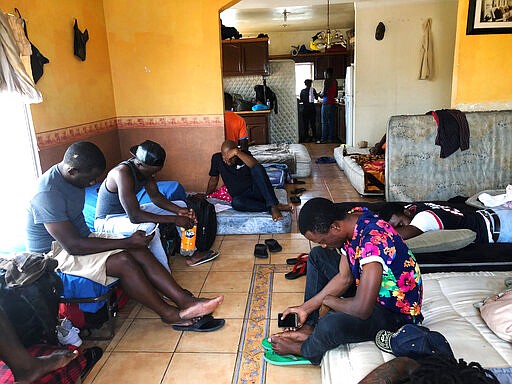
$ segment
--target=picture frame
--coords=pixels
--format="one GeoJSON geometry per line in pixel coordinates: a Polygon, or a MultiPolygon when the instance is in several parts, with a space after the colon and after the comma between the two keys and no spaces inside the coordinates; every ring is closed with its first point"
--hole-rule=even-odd
{"type": "Polygon", "coordinates": [[[508,34],[512,33],[512,7],[510,7],[508,0],[469,0],[468,18],[467,21],[466,35],[491,34],[508,34]]]}

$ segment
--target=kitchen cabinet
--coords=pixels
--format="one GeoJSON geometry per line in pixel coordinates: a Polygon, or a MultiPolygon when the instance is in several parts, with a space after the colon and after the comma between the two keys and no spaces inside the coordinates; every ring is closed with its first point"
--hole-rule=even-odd
{"type": "Polygon", "coordinates": [[[346,61],[346,54],[338,54],[334,55],[325,55],[316,57],[314,63],[314,80],[321,80],[325,79],[324,72],[327,68],[333,68],[333,77],[337,79],[344,79],[347,64],[346,61]]]}
{"type": "Polygon", "coordinates": [[[225,76],[267,75],[269,74],[268,38],[247,38],[249,39],[225,40],[222,41],[222,52],[223,74],[225,76]]]}
{"type": "Polygon", "coordinates": [[[234,112],[243,117],[246,122],[246,125],[249,137],[249,142],[251,145],[268,144],[269,119],[270,111],[246,111],[234,112]]]}

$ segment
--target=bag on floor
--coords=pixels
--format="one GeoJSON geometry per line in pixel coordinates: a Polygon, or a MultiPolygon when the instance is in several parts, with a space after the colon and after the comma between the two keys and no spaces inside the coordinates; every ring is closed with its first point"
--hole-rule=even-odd
{"type": "Polygon", "coordinates": [[[193,196],[189,196],[186,200],[187,207],[193,209],[196,215],[198,221],[197,225],[196,240],[196,247],[198,251],[206,251],[210,249],[215,240],[217,232],[217,219],[214,205],[210,203],[205,199],[203,199],[193,196]]]}
{"type": "Polygon", "coordinates": [[[512,343],[512,288],[508,288],[494,296],[489,297],[476,305],[480,309],[480,313],[482,318],[490,329],[499,337],[504,340],[512,343]]]}

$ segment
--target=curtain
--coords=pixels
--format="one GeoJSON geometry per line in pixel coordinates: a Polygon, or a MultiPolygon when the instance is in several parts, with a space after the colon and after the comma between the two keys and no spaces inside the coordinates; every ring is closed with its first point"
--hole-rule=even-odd
{"type": "Polygon", "coordinates": [[[20,55],[20,51],[17,44],[12,31],[9,25],[8,16],[0,11],[0,93],[11,93],[20,95],[25,103],[38,103],[42,101],[42,96],[40,92],[36,87],[32,78],[27,72],[24,66],[20,55]]]}

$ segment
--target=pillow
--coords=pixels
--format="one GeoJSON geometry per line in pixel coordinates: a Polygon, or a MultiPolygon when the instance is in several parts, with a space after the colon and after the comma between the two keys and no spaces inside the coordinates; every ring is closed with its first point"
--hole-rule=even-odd
{"type": "Polygon", "coordinates": [[[465,247],[473,242],[476,238],[476,233],[468,229],[459,229],[455,230],[443,230],[426,232],[418,236],[405,240],[405,242],[409,249],[415,253],[423,253],[440,252],[457,250],[465,247]]]}

